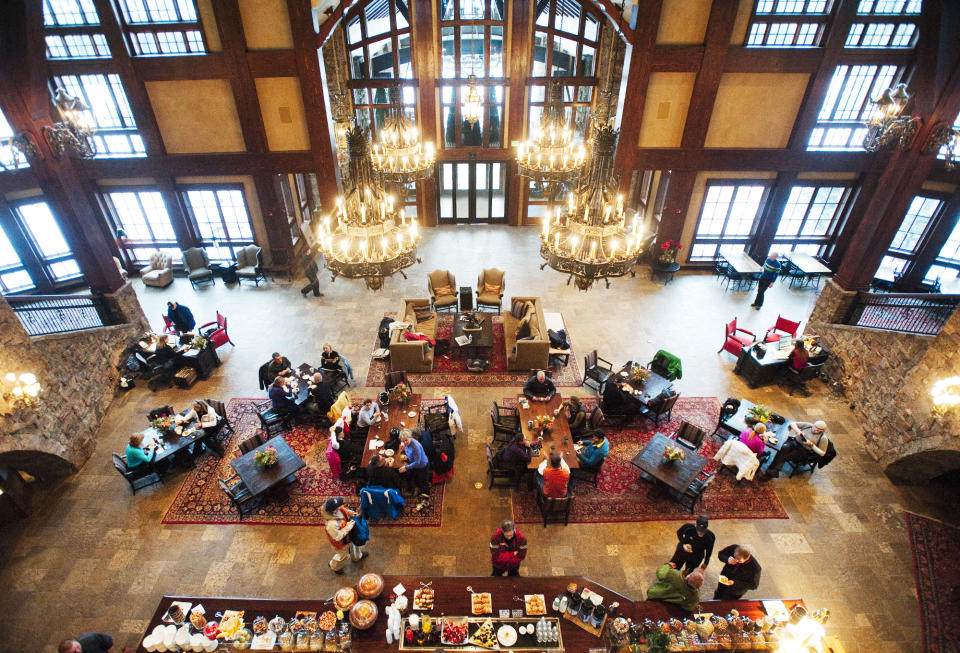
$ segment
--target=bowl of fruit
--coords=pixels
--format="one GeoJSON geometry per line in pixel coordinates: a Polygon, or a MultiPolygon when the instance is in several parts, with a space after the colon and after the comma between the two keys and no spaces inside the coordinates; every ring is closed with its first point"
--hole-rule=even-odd
{"type": "Polygon", "coordinates": [[[447,617],[442,619],[441,636],[441,643],[448,645],[460,645],[466,641],[468,634],[468,623],[466,618],[461,618],[447,617]]]}

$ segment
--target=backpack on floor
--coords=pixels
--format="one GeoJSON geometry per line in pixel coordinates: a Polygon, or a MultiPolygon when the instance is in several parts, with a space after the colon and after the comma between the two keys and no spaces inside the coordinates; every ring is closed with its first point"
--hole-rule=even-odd
{"type": "Polygon", "coordinates": [[[383,349],[388,349],[390,344],[390,325],[394,320],[388,317],[384,317],[381,321],[378,328],[379,347],[383,349]]]}

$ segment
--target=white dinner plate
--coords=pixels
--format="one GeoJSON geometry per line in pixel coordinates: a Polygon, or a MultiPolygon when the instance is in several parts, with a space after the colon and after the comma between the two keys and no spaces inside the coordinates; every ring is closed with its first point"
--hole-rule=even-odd
{"type": "Polygon", "coordinates": [[[502,646],[512,646],[516,643],[518,638],[517,631],[511,625],[502,625],[497,632],[497,639],[502,646]]]}
{"type": "Polygon", "coordinates": [[[412,411],[412,410],[408,412],[408,417],[412,418],[416,417],[416,411],[412,411]]]}

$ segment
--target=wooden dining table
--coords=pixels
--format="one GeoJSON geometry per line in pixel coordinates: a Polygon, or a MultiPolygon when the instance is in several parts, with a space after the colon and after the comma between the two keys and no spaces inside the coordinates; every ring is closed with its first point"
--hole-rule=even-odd
{"type": "MultiPolygon", "coordinates": [[[[817,286],[821,277],[833,275],[833,271],[817,259],[809,254],[798,252],[789,252],[784,254],[784,258],[788,260],[791,266],[797,269],[801,274],[800,279],[804,282],[814,281],[817,286]]],[[[793,284],[793,279],[798,277],[791,277],[791,284],[793,284]]]]}
{"type": "Polygon", "coordinates": [[[305,462],[297,455],[280,434],[255,449],[233,460],[230,464],[248,490],[255,496],[261,495],[284,483],[290,482],[290,478],[298,471],[306,466],[305,462]],[[260,467],[255,460],[256,453],[271,446],[276,449],[278,456],[277,462],[269,467],[260,467]]]}
{"type": "Polygon", "coordinates": [[[631,463],[641,471],[641,475],[648,479],[663,485],[680,494],[684,494],[692,482],[708,463],[709,459],[695,452],[685,448],[674,440],[660,433],[655,433],[647,444],[634,458],[631,463]],[[663,453],[668,445],[680,447],[685,453],[684,459],[671,462],[664,462],[663,453]]]}
{"type": "Polygon", "coordinates": [[[728,262],[733,270],[742,275],[749,274],[757,274],[762,272],[762,266],[756,263],[744,250],[721,249],[719,256],[728,262]]]}
{"type": "MultiPolygon", "coordinates": [[[[532,443],[539,441],[540,432],[529,426],[528,422],[538,416],[545,415],[554,416],[553,426],[544,434],[539,452],[532,456],[527,469],[537,469],[542,461],[548,457],[552,450],[560,453],[571,469],[579,468],[576,446],[571,435],[569,424],[562,410],[557,415],[553,414],[564,403],[561,396],[558,392],[547,402],[532,401],[528,400],[528,407],[524,407],[522,403],[518,405],[518,411],[522,433],[525,439],[532,443]]],[[[519,399],[526,399],[522,395],[519,399]]]]}
{"type": "Polygon", "coordinates": [[[643,382],[636,381],[630,375],[630,371],[634,365],[633,361],[628,361],[616,374],[613,379],[619,382],[626,383],[633,390],[632,394],[633,398],[648,408],[651,401],[658,396],[665,390],[670,391],[673,386],[673,382],[659,374],[651,370],[648,378],[643,382]]]}
{"type": "MultiPolygon", "coordinates": [[[[219,431],[218,426],[202,427],[196,420],[191,420],[190,422],[179,424],[185,432],[193,428],[193,432],[188,435],[178,434],[174,432],[162,434],[153,425],[141,432],[143,439],[143,447],[151,444],[161,447],[154,459],[154,463],[177,456],[182,456],[189,446],[200,443],[220,457],[224,454],[223,448],[211,437],[219,431]]],[[[197,455],[199,448],[195,448],[193,456],[197,455]]],[[[218,418],[217,426],[221,424],[222,418],[218,418]]]]}
{"type": "MultiPolygon", "coordinates": [[[[412,429],[418,426],[421,407],[421,394],[411,394],[405,406],[404,406],[392,398],[386,407],[381,407],[381,411],[386,410],[388,419],[382,419],[369,427],[361,461],[361,466],[365,468],[373,456],[383,451],[383,445],[371,447],[371,443],[376,441],[385,442],[389,440],[389,431],[393,428],[403,429],[407,428],[412,429]],[[415,416],[410,416],[411,411],[415,416]]],[[[393,455],[393,462],[391,466],[398,469],[406,463],[401,458],[399,451],[395,451],[393,455]]]]}

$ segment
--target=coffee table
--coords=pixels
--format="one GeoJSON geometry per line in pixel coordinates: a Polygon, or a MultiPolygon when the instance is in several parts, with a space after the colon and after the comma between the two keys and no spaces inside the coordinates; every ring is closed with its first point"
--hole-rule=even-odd
{"type": "Polygon", "coordinates": [[[465,327],[467,323],[465,318],[473,313],[457,312],[454,318],[453,333],[453,344],[457,346],[464,356],[471,359],[483,357],[481,350],[492,348],[494,343],[493,336],[492,318],[490,314],[476,313],[480,320],[481,329],[466,331],[465,327]],[[471,341],[464,345],[457,345],[457,337],[465,335],[471,336],[471,341]]]}
{"type": "Polygon", "coordinates": [[[685,456],[684,460],[665,463],[662,458],[666,445],[683,447],[661,433],[656,433],[646,445],[631,462],[635,466],[640,469],[641,475],[648,480],[661,484],[679,494],[683,494],[697,475],[708,465],[709,459],[693,451],[684,450],[685,456]]]}

